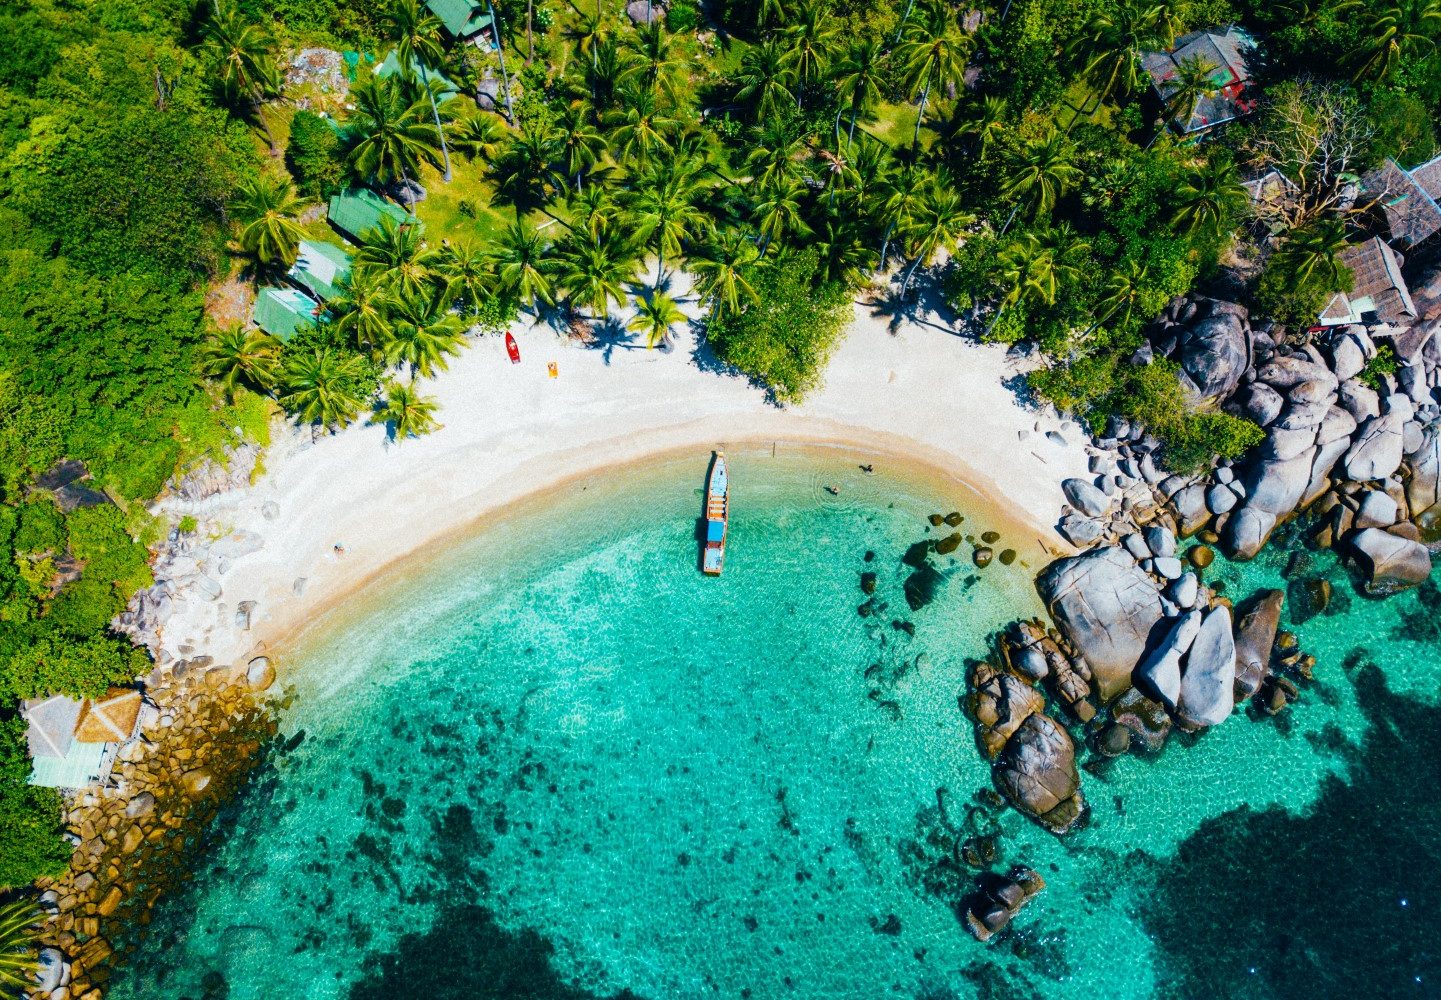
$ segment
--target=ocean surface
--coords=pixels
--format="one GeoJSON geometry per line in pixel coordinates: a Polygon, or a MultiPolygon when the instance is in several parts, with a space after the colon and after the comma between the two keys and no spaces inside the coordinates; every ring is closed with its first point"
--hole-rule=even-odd
{"type": "MultiPolygon", "coordinates": [[[[317,623],[283,664],[296,696],[281,720],[290,744],[229,810],[189,889],[167,899],[110,994],[116,1000],[470,998],[853,998],[1441,996],[1441,731],[1435,714],[1441,665],[1441,591],[1431,585],[1382,603],[1359,598],[1330,554],[1306,555],[1291,577],[1329,577],[1336,593],[1326,612],[1291,626],[1319,663],[1299,702],[1278,719],[1237,716],[1198,738],[1173,739],[1160,755],[1092,764],[1082,778],[1094,814],[1088,827],[1062,840],[976,797],[990,778],[959,705],[968,659],[986,655],[990,634],[1013,618],[1039,612],[1031,565],[973,567],[970,543],[938,561],[949,578],[935,602],[913,613],[902,595],[907,546],[950,531],[930,527],[925,516],[959,509],[968,535],[999,527],[973,495],[915,470],[856,471],[856,455],[759,451],[731,455],[734,511],[725,575],[707,580],[695,568],[705,455],[601,474],[490,519],[474,536],[392,574],[317,623]],[[985,946],[967,935],[956,913],[975,876],[955,860],[957,841],[979,833],[997,837],[999,870],[1017,863],[1037,868],[1049,885],[1003,936],[985,946]],[[876,571],[885,612],[862,618],[860,574],[876,571]]],[[[1232,597],[1287,583],[1288,548],[1277,544],[1252,565],[1212,567],[1232,597]]]]}

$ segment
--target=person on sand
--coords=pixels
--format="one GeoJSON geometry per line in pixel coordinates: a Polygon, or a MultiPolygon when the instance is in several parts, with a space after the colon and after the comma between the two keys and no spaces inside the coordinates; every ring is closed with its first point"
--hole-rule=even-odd
{"type": "Polygon", "coordinates": [[[868,475],[874,473],[874,464],[861,464],[859,467],[862,472],[868,475]]]}
{"type": "Polygon", "coordinates": [[[833,484],[825,486],[826,492],[834,496],[838,496],[840,493],[840,488],[833,484]]]}
{"type": "Polygon", "coordinates": [[[347,553],[344,545],[338,542],[333,545],[333,551],[337,557],[343,556],[347,553]]]}

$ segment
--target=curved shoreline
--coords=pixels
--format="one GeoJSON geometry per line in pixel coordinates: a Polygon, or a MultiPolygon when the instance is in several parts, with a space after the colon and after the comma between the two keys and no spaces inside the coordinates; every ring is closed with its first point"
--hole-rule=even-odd
{"type": "Polygon", "coordinates": [[[1086,456],[1079,433],[1060,443],[1044,435],[1069,428],[1054,414],[1024,408],[1005,384],[1023,370],[999,345],[977,345],[936,326],[905,322],[894,335],[859,306],[858,319],[827,370],[827,383],[802,405],[784,409],[768,404],[762,391],[736,375],[709,370],[688,334],[669,352],[589,347],[559,340],[547,326],[516,330],[528,363],[511,367],[495,337],[477,342],[425,390],[438,396],[446,425],[428,438],[388,443],[383,428],[359,426],[313,441],[307,431],[285,430],[266,454],[267,471],[252,485],[193,500],[171,496],[156,506],[170,516],[194,515],[219,556],[200,554],[208,594],[161,577],[174,603],[158,627],[158,650],[177,659],[204,653],[225,664],[292,640],[310,621],[399,565],[473,531],[502,509],[597,474],[690,451],[778,443],[793,448],[832,448],[929,469],[931,474],[970,491],[1035,551],[1056,555],[1073,550],[1053,529],[1065,501],[1059,483],[1068,476],[1085,474],[1086,456]],[[560,378],[546,378],[545,360],[558,360],[560,378]],[[241,601],[247,604],[248,629],[236,620],[241,601]]]}

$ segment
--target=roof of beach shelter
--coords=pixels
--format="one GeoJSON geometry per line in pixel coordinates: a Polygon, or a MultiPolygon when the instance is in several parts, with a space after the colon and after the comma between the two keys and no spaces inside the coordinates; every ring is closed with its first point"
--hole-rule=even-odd
{"type": "Polygon", "coordinates": [[[1337,293],[1321,312],[1322,325],[1348,322],[1360,322],[1368,314],[1374,314],[1377,321],[1385,323],[1412,321],[1419,315],[1401,272],[1404,259],[1378,237],[1348,247],[1338,256],[1353,274],[1353,290],[1349,293],[1337,293]]]}
{"type": "Polygon", "coordinates": [[[288,273],[289,277],[324,302],[340,293],[340,284],[350,275],[351,263],[349,254],[342,248],[332,243],[309,240],[301,240],[296,262],[288,273]]]}
{"type": "Polygon", "coordinates": [[[295,288],[266,287],[258,293],[253,314],[254,321],[262,330],[275,336],[287,342],[301,327],[315,324],[320,307],[312,298],[295,288]]]}
{"type": "Polygon", "coordinates": [[[399,206],[382,198],[367,188],[357,188],[332,196],[328,206],[328,221],[350,239],[358,239],[368,231],[379,227],[382,218],[390,218],[398,225],[419,224],[417,219],[399,206]]]}
{"type": "Polygon", "coordinates": [[[126,742],[134,735],[142,704],[141,692],[135,689],[112,688],[101,699],[88,699],[85,703],[74,731],[76,741],[86,743],[126,742]]]}
{"type": "MultiPolygon", "coordinates": [[[[446,77],[438,71],[428,67],[416,57],[411,58],[411,74],[419,78],[440,83],[443,88],[437,94],[437,101],[443,103],[455,97],[459,89],[446,77]]],[[[392,49],[375,71],[375,76],[383,79],[401,71],[401,66],[397,49],[392,49]]]]}
{"type": "Polygon", "coordinates": [[[29,783],[36,786],[65,789],[84,788],[104,778],[109,768],[111,743],[85,743],[74,741],[65,757],[38,756],[33,758],[29,783]]]}
{"type": "Polygon", "coordinates": [[[484,6],[471,0],[426,0],[426,5],[453,35],[464,37],[483,29],[491,23],[491,19],[484,6]]]}
{"type": "Polygon", "coordinates": [[[1148,52],[1143,54],[1142,62],[1160,96],[1168,101],[1176,90],[1174,78],[1182,63],[1189,59],[1198,59],[1213,67],[1212,82],[1217,91],[1202,96],[1197,100],[1188,121],[1174,123],[1185,133],[1198,132],[1249,112],[1255,104],[1240,97],[1241,88],[1251,80],[1245,50],[1253,45],[1250,35],[1238,28],[1230,27],[1223,32],[1216,30],[1194,31],[1178,38],[1174,48],[1167,52],[1148,52]]]}
{"type": "Polygon", "coordinates": [[[1441,156],[1407,171],[1389,157],[1382,166],[1367,174],[1363,182],[1366,192],[1377,199],[1386,219],[1391,238],[1406,246],[1415,246],[1441,230],[1441,183],[1441,156]]]}
{"type": "Polygon", "coordinates": [[[21,713],[27,722],[27,742],[30,755],[37,760],[43,758],[62,759],[69,753],[74,739],[74,731],[83,707],[82,702],[60,695],[56,695],[43,699],[36,699],[22,703],[21,713]]]}

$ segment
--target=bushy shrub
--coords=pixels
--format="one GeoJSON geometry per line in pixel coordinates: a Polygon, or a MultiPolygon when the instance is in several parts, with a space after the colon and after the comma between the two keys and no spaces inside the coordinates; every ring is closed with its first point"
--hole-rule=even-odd
{"type": "Polygon", "coordinates": [[[695,0],[672,0],[666,15],[666,27],[673,32],[681,32],[694,30],[699,22],[699,11],[695,0]]]}
{"type": "Polygon", "coordinates": [[[345,169],[339,138],[331,124],[318,115],[302,109],[295,114],[286,151],[286,163],[295,179],[297,189],[301,194],[314,198],[326,198],[340,189],[344,184],[345,169]]]}

